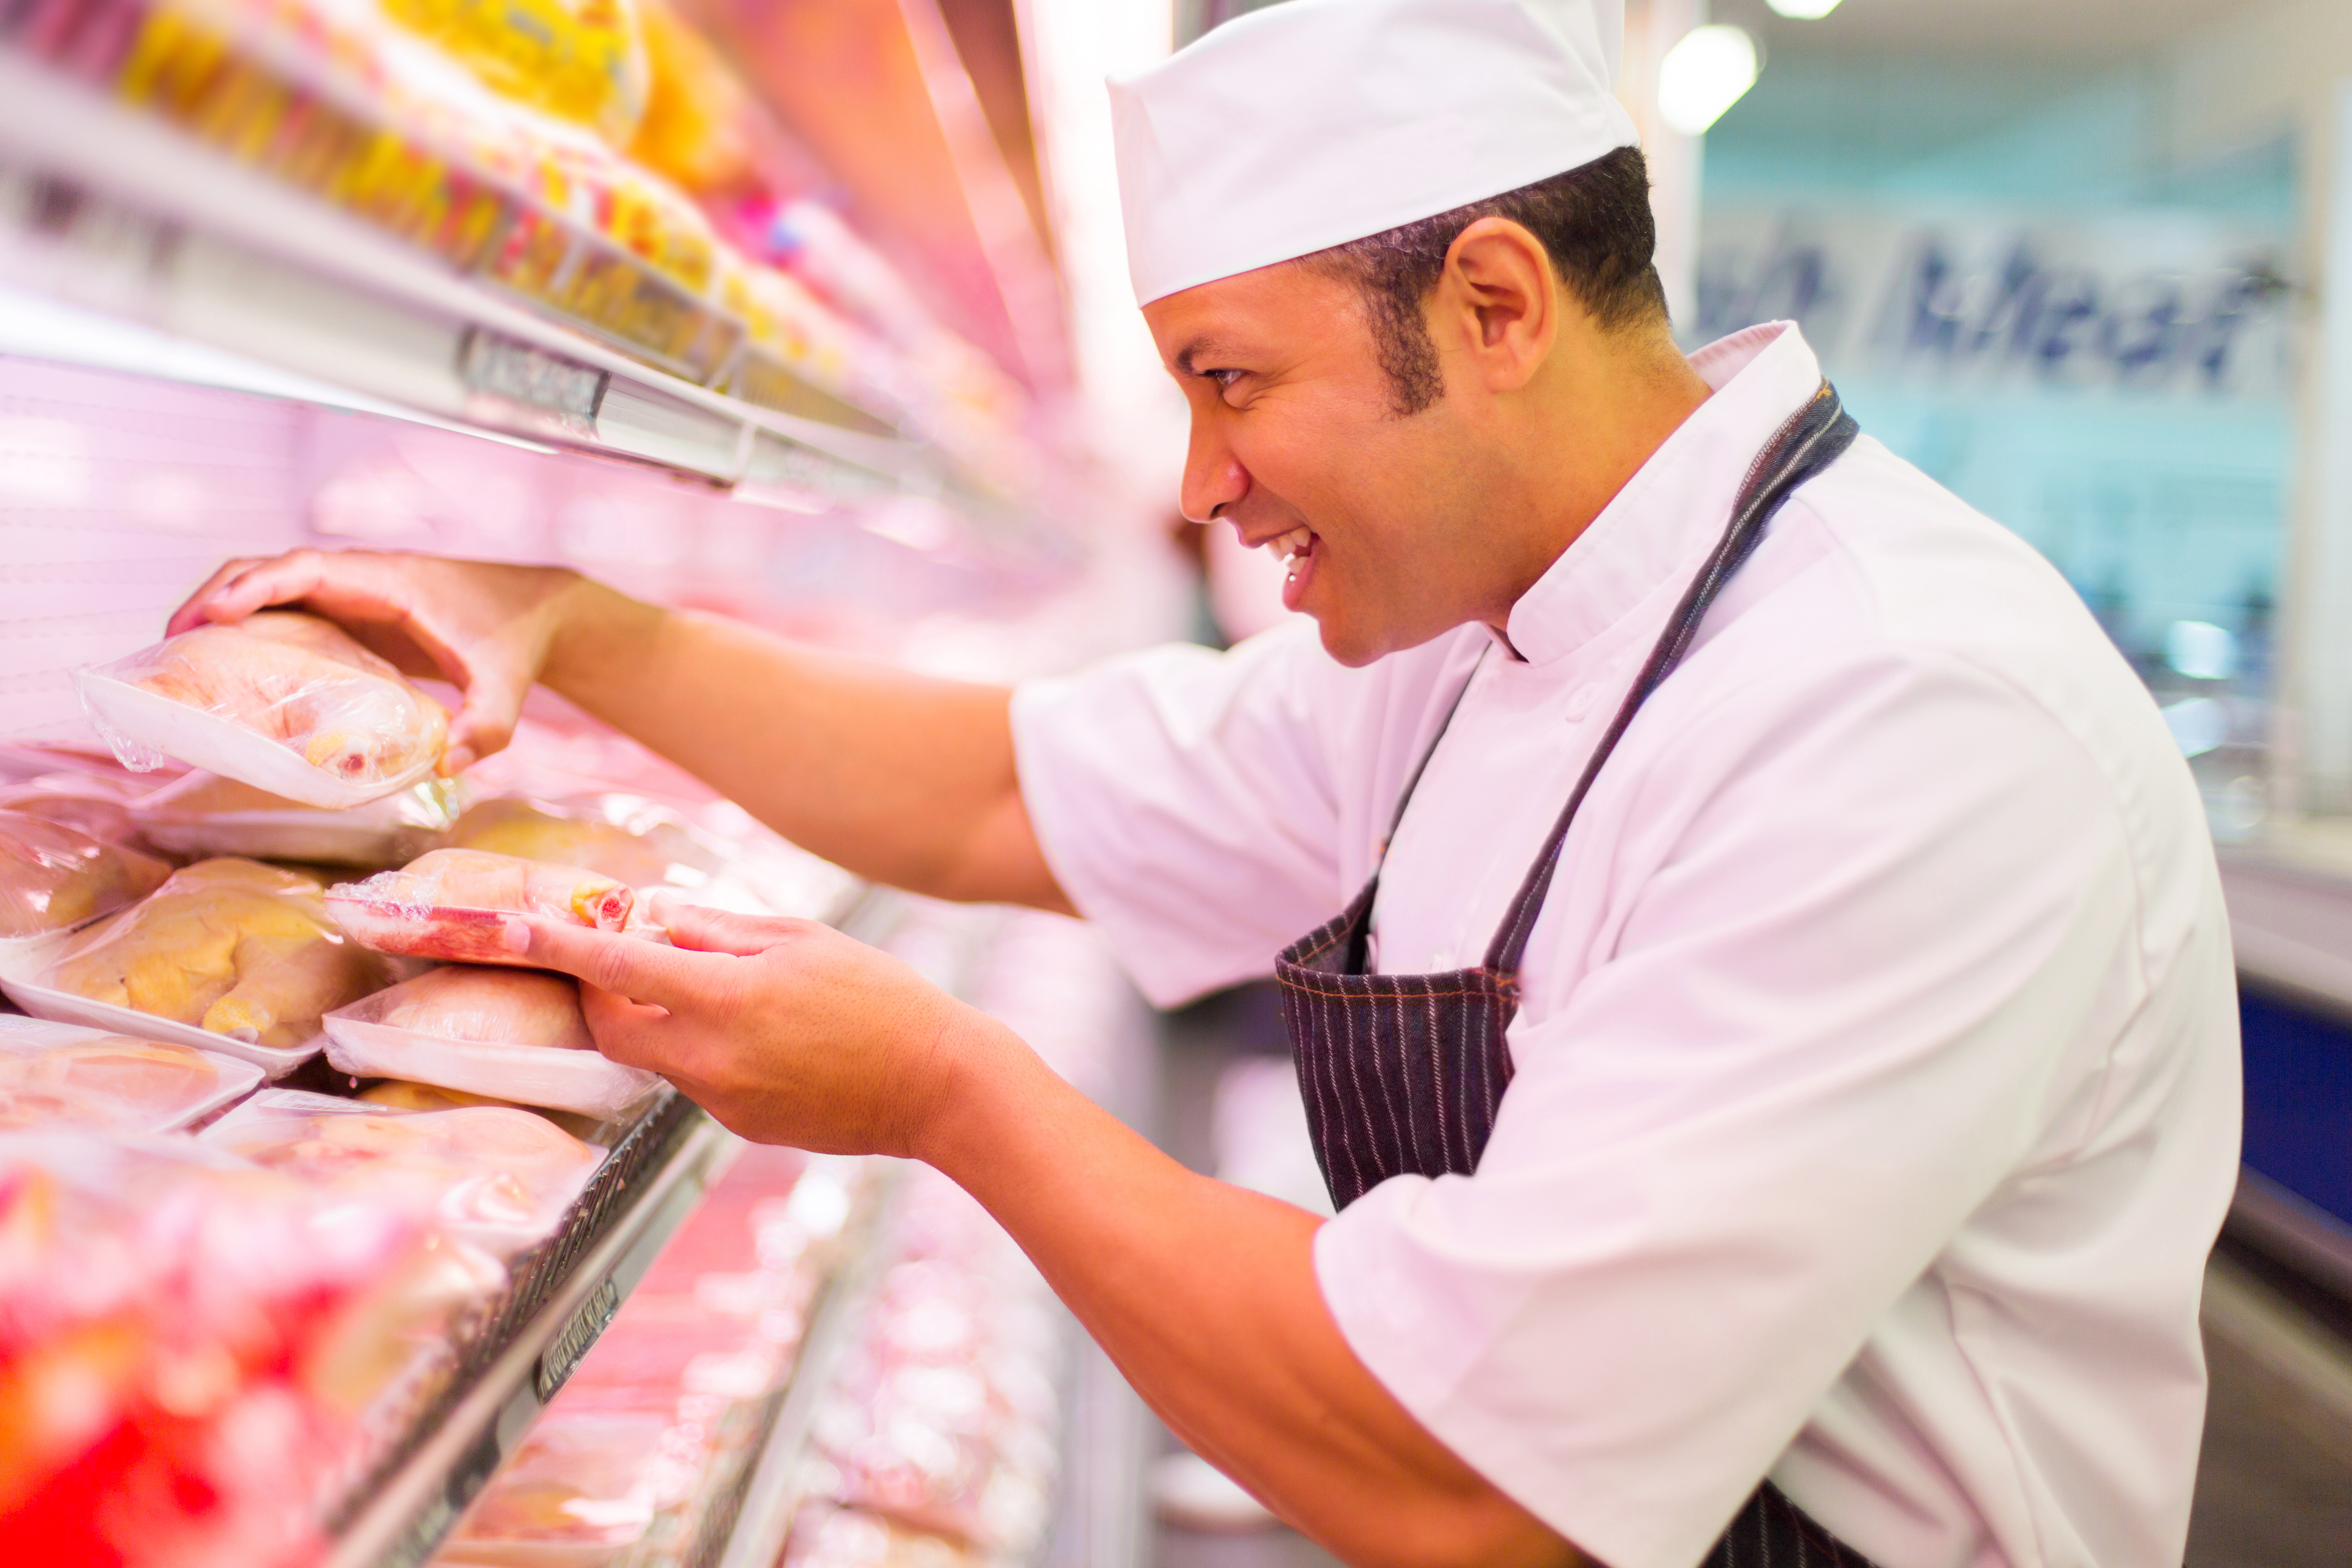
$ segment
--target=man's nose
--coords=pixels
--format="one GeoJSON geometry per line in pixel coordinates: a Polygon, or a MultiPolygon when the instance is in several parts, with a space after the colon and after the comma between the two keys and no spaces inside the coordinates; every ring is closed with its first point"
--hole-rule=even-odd
{"type": "Polygon", "coordinates": [[[1180,510],[1189,521],[1204,524],[1217,521],[1222,510],[1239,502],[1248,492],[1251,479],[1231,449],[1196,417],[1193,421],[1180,496],[1180,510]]]}

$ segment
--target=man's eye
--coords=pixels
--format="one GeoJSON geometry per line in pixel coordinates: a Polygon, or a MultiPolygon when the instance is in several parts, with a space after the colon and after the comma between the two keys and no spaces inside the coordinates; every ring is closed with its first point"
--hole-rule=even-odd
{"type": "Polygon", "coordinates": [[[1229,369],[1212,369],[1201,373],[1217,385],[1221,393],[1229,390],[1246,374],[1243,371],[1229,369]]]}

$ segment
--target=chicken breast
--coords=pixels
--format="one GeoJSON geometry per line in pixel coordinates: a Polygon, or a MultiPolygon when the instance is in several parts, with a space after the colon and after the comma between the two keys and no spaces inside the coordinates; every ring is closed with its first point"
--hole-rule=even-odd
{"type": "Polygon", "coordinates": [[[151,1128],[158,1120],[197,1104],[221,1081],[221,1068],[199,1051],[182,1046],[105,1035],[83,1044],[68,1045],[25,1055],[0,1054],[0,1131],[68,1124],[136,1131],[151,1128]]]}
{"type": "Polygon", "coordinates": [[[568,977],[543,973],[453,965],[437,969],[392,988],[376,1000],[374,1023],[441,1038],[484,1044],[520,1045],[567,1049],[593,1049],[593,1041],[583,1016],[577,984],[568,977]]]}
{"type": "Polygon", "coordinates": [[[236,624],[204,626],[171,638],[155,649],[143,668],[127,676],[134,684],[171,700],[223,717],[296,751],[314,766],[354,784],[389,779],[439,757],[446,742],[447,716],[438,703],[409,685],[394,668],[324,619],[297,612],[268,610],[236,624]]]}
{"type": "Polygon", "coordinates": [[[320,884],[309,878],[251,861],[230,858],[204,861],[173,874],[151,897],[79,938],[50,970],[46,983],[55,988],[272,1048],[298,1047],[318,1035],[320,1016],[380,988],[391,978],[382,960],[344,937],[327,913],[320,884]]]}

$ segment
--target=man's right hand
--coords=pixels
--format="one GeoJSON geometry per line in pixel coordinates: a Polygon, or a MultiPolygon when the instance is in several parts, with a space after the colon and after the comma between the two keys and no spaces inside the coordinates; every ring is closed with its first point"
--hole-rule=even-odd
{"type": "Polygon", "coordinates": [[[526,695],[546,665],[567,609],[594,586],[569,570],[450,559],[420,554],[301,550],[274,558],[233,560],[223,566],[173,615],[167,636],[210,623],[233,623],[271,605],[299,606],[334,621],[410,675],[446,679],[465,694],[439,771],[449,776],[508,744],[526,695]]]}

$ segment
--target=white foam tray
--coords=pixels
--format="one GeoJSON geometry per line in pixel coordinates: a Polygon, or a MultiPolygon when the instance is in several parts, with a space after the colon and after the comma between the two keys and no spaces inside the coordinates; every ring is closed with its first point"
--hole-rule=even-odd
{"type": "Polygon", "coordinates": [[[288,746],[257,734],[221,716],[187,706],[86,667],[75,670],[73,678],[85,708],[126,765],[141,766],[133,752],[159,753],[281,796],[327,809],[348,809],[405,789],[431,774],[435,762],[429,758],[389,778],[362,784],[342,780],[312,764],[288,746]]]}
{"type": "Polygon", "coordinates": [[[329,1015],[324,1020],[327,1061],[338,1070],[362,1077],[391,1077],[608,1121],[660,1086],[663,1080],[655,1073],[614,1062],[594,1050],[478,1043],[421,1034],[403,1028],[329,1015]]]}
{"type": "Polygon", "coordinates": [[[123,1007],[93,1000],[42,985],[33,978],[47,970],[62,938],[33,939],[33,947],[0,955],[0,992],[30,1016],[58,1022],[77,1024],[142,1038],[184,1045],[259,1066],[271,1080],[284,1077],[320,1050],[325,1037],[315,1037],[299,1047],[279,1049],[236,1039],[123,1007]]]}

